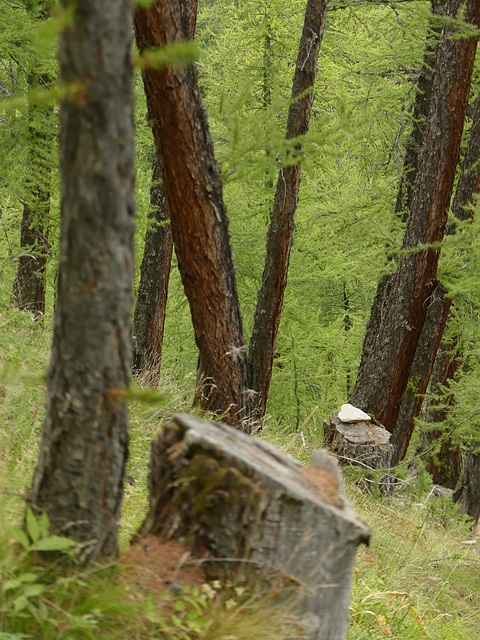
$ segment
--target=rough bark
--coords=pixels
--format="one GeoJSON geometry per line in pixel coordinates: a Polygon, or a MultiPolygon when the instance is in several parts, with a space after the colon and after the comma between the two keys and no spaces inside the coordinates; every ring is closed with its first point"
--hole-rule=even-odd
{"type": "MultiPolygon", "coordinates": [[[[472,123],[463,160],[452,206],[452,212],[457,220],[465,221],[473,217],[473,210],[472,206],[480,189],[480,168],[478,162],[480,155],[480,92],[476,98],[472,112],[472,123]]],[[[430,429],[421,433],[422,449],[428,449],[436,439],[443,438],[439,451],[428,458],[426,468],[432,474],[433,482],[453,489],[460,476],[460,452],[458,444],[453,444],[450,437],[446,437],[441,429],[430,429]]],[[[463,358],[457,349],[457,340],[453,339],[450,344],[444,346],[439,350],[430,387],[430,392],[434,397],[433,404],[438,401],[443,389],[449,387],[449,381],[453,379],[461,367],[463,358]]],[[[424,421],[432,424],[444,422],[447,416],[447,409],[431,409],[432,401],[427,400],[425,410],[424,421]]],[[[456,226],[454,222],[447,230],[450,235],[456,232],[456,226]]],[[[454,399],[450,396],[441,400],[450,404],[454,399]]],[[[447,298],[446,304],[450,302],[447,298]]]]}
{"type": "MultiPolygon", "coordinates": [[[[480,168],[478,160],[480,157],[480,91],[475,100],[472,113],[472,122],[464,157],[462,163],[454,198],[452,205],[452,212],[457,220],[466,221],[473,217],[473,210],[472,206],[476,198],[476,194],[480,193],[480,168]]],[[[451,234],[455,232],[454,224],[447,232],[451,234]]]]}
{"type": "MultiPolygon", "coordinates": [[[[435,77],[427,126],[403,242],[403,252],[399,259],[397,269],[390,288],[391,293],[384,306],[376,335],[370,338],[370,352],[364,349],[356,384],[350,402],[372,414],[393,433],[401,402],[409,379],[409,374],[435,282],[441,241],[444,235],[461,139],[477,43],[477,39],[451,39],[453,24],[447,24],[443,28],[437,52],[435,77]]],[[[478,26],[480,19],[480,3],[470,0],[467,4],[467,20],[478,26]]],[[[456,15],[461,4],[460,0],[452,0],[452,15],[456,15]]]]}
{"type": "Polygon", "coordinates": [[[314,467],[304,467],[275,447],[249,437],[222,424],[213,424],[190,416],[176,415],[152,444],[149,483],[149,512],[141,530],[141,535],[154,534],[181,539],[201,558],[210,579],[227,579],[275,582],[277,589],[284,583],[296,603],[294,610],[299,622],[292,631],[291,638],[332,639],[343,640],[347,624],[351,577],[356,547],[369,540],[370,530],[355,514],[343,494],[340,472],[332,459],[323,452],[316,452],[314,467]]]}
{"type": "MultiPolygon", "coordinates": [[[[395,212],[406,220],[410,207],[419,164],[419,160],[426,128],[435,74],[436,56],[441,30],[434,22],[431,26],[431,34],[426,44],[422,67],[417,77],[415,100],[412,113],[413,127],[411,132],[406,141],[403,170],[400,181],[395,208],[395,212]]],[[[437,17],[446,13],[448,14],[449,2],[444,0],[432,0],[431,4],[432,16],[437,17]]]]}
{"type": "MultiPolygon", "coordinates": [[[[159,125],[152,128],[162,170],[174,241],[182,281],[189,302],[196,342],[199,349],[198,392],[197,397],[202,407],[214,413],[228,415],[225,419],[237,426],[248,429],[245,419],[248,414],[246,351],[233,262],[229,241],[227,216],[223,200],[221,177],[208,127],[207,116],[200,97],[195,66],[164,66],[160,69],[145,68],[143,76],[150,120],[159,125]]],[[[174,43],[188,37],[191,20],[191,13],[185,1],[178,3],[171,0],[162,0],[145,9],[135,11],[135,28],[138,47],[142,53],[150,48],[174,43]]]]}
{"type": "MultiPolygon", "coordinates": [[[[28,113],[29,125],[28,175],[25,186],[26,192],[23,202],[23,213],[21,226],[20,247],[21,251],[12,291],[11,304],[24,311],[32,312],[36,317],[45,313],[45,272],[49,250],[47,221],[50,209],[50,176],[51,148],[53,135],[49,130],[49,111],[39,107],[30,100],[28,113]]],[[[28,82],[30,95],[38,86],[51,87],[51,79],[46,75],[34,71],[29,75],[28,82]]]]}
{"type": "MultiPolygon", "coordinates": [[[[62,102],[60,148],[61,178],[61,227],[58,293],[51,361],[48,376],[47,411],[30,500],[35,510],[47,512],[54,529],[82,543],[83,562],[108,558],[116,553],[125,464],[128,450],[128,409],[120,397],[128,386],[131,364],[130,326],[134,216],[133,185],[133,120],[131,6],[128,0],[84,0],[80,5],[75,4],[75,20],[62,34],[59,53],[61,83],[74,85],[62,102]]],[[[73,6],[69,1],[64,3],[67,8],[73,6]]]]}
{"type": "Polygon", "coordinates": [[[159,382],[168,287],[173,247],[173,239],[165,196],[158,159],[154,159],[152,183],[150,190],[150,209],[148,215],[148,222],[153,225],[147,229],[143,256],[140,273],[140,280],[133,321],[133,371],[151,386],[157,387],[159,382]]]}
{"type": "Polygon", "coordinates": [[[454,493],[452,497],[454,502],[460,504],[462,513],[468,515],[478,524],[480,517],[480,454],[477,442],[471,445],[463,467],[461,476],[454,493]]]}
{"type": "Polygon", "coordinates": [[[402,398],[391,441],[394,449],[391,463],[393,467],[405,457],[415,425],[415,418],[419,415],[425,395],[427,391],[437,354],[451,308],[451,300],[445,296],[446,292],[443,286],[436,282],[430,298],[427,302],[427,311],[422,331],[417,344],[414,359],[409,374],[409,380],[402,398]]]}
{"type": "MultiPolygon", "coordinates": [[[[301,176],[301,162],[292,166],[281,168],[277,183],[270,225],[268,230],[266,257],[261,287],[258,294],[254,323],[248,351],[249,388],[254,391],[254,419],[261,421],[265,412],[271,378],[276,339],[287,281],[287,275],[294,228],[294,218],[297,205],[301,176]]],[[[293,82],[286,134],[287,140],[304,135],[308,130],[318,58],[328,4],[326,0],[308,0],[293,82]]],[[[298,151],[302,147],[299,140],[298,151]]]]}
{"type": "Polygon", "coordinates": [[[425,401],[423,409],[423,420],[431,426],[428,430],[424,429],[420,432],[421,449],[426,451],[432,447],[436,442],[440,442],[440,448],[427,458],[426,469],[432,476],[433,483],[447,488],[454,489],[460,477],[461,469],[460,451],[458,445],[452,443],[451,439],[447,437],[444,430],[432,428],[435,424],[439,425],[447,419],[448,407],[453,401],[453,397],[451,393],[446,392],[450,381],[454,379],[461,365],[461,358],[457,355],[456,344],[453,343],[447,346],[443,345],[438,350],[430,383],[429,394],[425,401]],[[436,408],[440,402],[443,408],[436,408]]]}
{"type": "MultiPolygon", "coordinates": [[[[173,238],[163,182],[163,178],[159,160],[156,157],[153,163],[152,184],[150,191],[150,208],[147,220],[155,226],[148,228],[145,238],[144,252],[140,272],[140,280],[133,321],[133,369],[136,374],[142,376],[143,381],[154,387],[158,386],[160,373],[167,298],[173,246],[173,238]]],[[[187,0],[190,8],[189,31],[190,38],[194,37],[195,32],[198,0],[187,0]]],[[[152,130],[161,125],[157,120],[152,120],[152,130]]]]}

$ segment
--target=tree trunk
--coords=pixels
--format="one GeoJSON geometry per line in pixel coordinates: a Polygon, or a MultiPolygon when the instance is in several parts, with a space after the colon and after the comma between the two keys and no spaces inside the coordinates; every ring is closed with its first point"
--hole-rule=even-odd
{"type": "Polygon", "coordinates": [[[436,281],[430,298],[427,302],[427,311],[422,331],[416,347],[415,356],[409,374],[409,380],[402,399],[391,440],[394,450],[391,463],[393,467],[405,457],[415,425],[415,419],[420,413],[424,397],[427,391],[437,354],[451,308],[451,300],[447,298],[445,288],[436,281]]]}
{"type": "Polygon", "coordinates": [[[134,215],[133,119],[131,9],[129,0],[83,0],[80,6],[69,1],[63,6],[76,9],[75,19],[62,34],[59,52],[61,83],[73,86],[62,101],[60,150],[62,195],[58,295],[52,352],[48,378],[47,411],[30,500],[36,511],[46,511],[55,530],[82,543],[82,561],[103,560],[116,554],[125,464],[128,450],[128,410],[121,397],[128,385],[131,365],[130,327],[134,215]]]}
{"type": "Polygon", "coordinates": [[[157,387],[159,382],[168,287],[173,247],[173,239],[159,163],[156,157],[153,166],[152,184],[150,190],[150,208],[147,221],[155,226],[147,228],[138,294],[135,307],[133,323],[133,371],[152,387],[157,387]]]}
{"type": "Polygon", "coordinates": [[[475,523],[478,523],[480,516],[480,454],[478,450],[478,443],[475,443],[470,446],[466,460],[464,464],[459,482],[453,495],[453,501],[461,505],[461,512],[468,515],[473,519],[475,523]]]}
{"type": "Polygon", "coordinates": [[[423,420],[433,426],[427,430],[423,429],[420,433],[421,450],[430,449],[435,442],[440,442],[440,447],[426,459],[426,469],[432,476],[433,483],[449,488],[454,489],[460,477],[461,469],[460,453],[458,445],[452,443],[451,439],[447,437],[444,430],[431,428],[436,424],[440,424],[446,420],[448,411],[447,406],[453,402],[453,397],[450,392],[447,396],[444,389],[449,387],[449,381],[454,379],[461,365],[461,361],[456,351],[456,343],[454,342],[448,346],[442,345],[437,354],[430,384],[429,395],[425,402],[423,413],[423,420]],[[445,408],[435,408],[440,403],[445,408]]]}
{"type": "MultiPolygon", "coordinates": [[[[159,158],[155,158],[153,165],[148,221],[156,225],[152,228],[148,228],[145,239],[144,253],[140,273],[140,280],[133,321],[133,369],[136,374],[142,374],[143,381],[156,388],[159,383],[168,288],[173,247],[173,238],[159,158]]],[[[194,38],[198,0],[188,0],[191,11],[189,26],[190,38],[194,38]]],[[[152,131],[161,125],[156,118],[151,121],[152,131]]]]}
{"type": "MultiPolygon", "coordinates": [[[[248,351],[249,388],[255,392],[254,403],[254,420],[262,421],[265,412],[271,379],[276,339],[287,281],[287,275],[301,175],[301,165],[299,161],[293,166],[280,168],[274,201],[271,222],[268,230],[266,258],[261,286],[258,295],[253,328],[248,351]]],[[[286,135],[287,139],[295,138],[305,134],[308,130],[317,65],[318,53],[320,48],[328,2],[324,0],[307,0],[305,17],[293,81],[291,103],[288,116],[286,135]]],[[[301,142],[298,142],[297,150],[301,150],[301,142]]]]}
{"type": "Polygon", "coordinates": [[[22,310],[32,312],[36,317],[45,313],[45,271],[49,249],[47,224],[50,208],[50,176],[51,148],[53,136],[49,129],[49,111],[34,104],[31,99],[32,91],[40,86],[51,87],[51,79],[46,75],[33,71],[28,78],[30,101],[28,113],[29,119],[29,136],[28,169],[21,227],[20,247],[22,252],[19,259],[11,297],[11,304],[22,310]]]}
{"type": "MultiPolygon", "coordinates": [[[[477,161],[480,156],[480,91],[475,100],[472,115],[472,124],[452,206],[452,212],[457,220],[464,221],[469,220],[473,215],[472,205],[480,189],[480,168],[477,161]]],[[[454,444],[450,438],[445,436],[442,430],[429,430],[421,433],[422,449],[428,449],[436,439],[443,439],[440,449],[428,458],[426,468],[430,472],[435,483],[451,488],[455,487],[460,475],[460,452],[458,444],[454,444]]],[[[454,401],[451,395],[443,400],[440,397],[443,388],[448,388],[449,380],[453,379],[461,367],[463,359],[462,354],[457,352],[457,340],[454,339],[449,345],[444,345],[437,356],[430,392],[435,398],[434,402],[445,401],[449,404],[454,401]]],[[[447,416],[447,409],[437,410],[429,409],[432,402],[427,400],[426,410],[424,420],[429,423],[443,423],[447,416]]],[[[447,229],[447,233],[451,234],[455,233],[455,222],[447,229]]]]}
{"type": "MultiPolygon", "coordinates": [[[[419,165],[419,160],[424,138],[435,76],[436,60],[436,54],[442,29],[432,20],[430,27],[431,32],[425,48],[422,67],[418,75],[417,80],[415,99],[412,116],[413,126],[412,132],[408,137],[406,143],[403,172],[400,178],[400,182],[396,201],[395,212],[406,221],[410,209],[416,177],[419,165]]],[[[431,0],[432,17],[437,17],[443,15],[449,6],[440,0],[431,0]]]]}
{"type": "MultiPolygon", "coordinates": [[[[389,431],[393,432],[420,336],[434,287],[441,241],[444,235],[460,146],[477,43],[477,39],[452,39],[452,24],[443,27],[436,60],[436,72],[430,108],[403,244],[403,253],[399,259],[396,273],[390,287],[390,294],[384,305],[376,334],[370,337],[371,348],[368,353],[364,348],[356,385],[351,398],[351,403],[374,415],[389,431]]],[[[470,0],[467,4],[467,21],[478,25],[480,21],[480,3],[470,0]]],[[[461,4],[460,0],[452,0],[451,14],[455,16],[461,4]]]]}
{"type": "Polygon", "coordinates": [[[368,543],[370,530],[355,514],[343,494],[340,472],[334,461],[324,452],[315,452],[314,467],[304,467],[275,447],[249,437],[222,424],[213,424],[190,416],[176,415],[152,444],[149,481],[149,511],[140,531],[142,535],[158,535],[185,540],[195,555],[200,555],[209,579],[234,579],[237,583],[246,580],[274,582],[279,593],[282,585],[286,585],[299,622],[290,638],[343,639],[347,625],[351,578],[356,548],[362,542],[368,543]]]}
{"type": "MultiPolygon", "coordinates": [[[[228,222],[223,201],[221,175],[214,156],[213,142],[209,133],[207,118],[199,93],[196,67],[181,64],[173,68],[168,64],[159,69],[144,68],[143,76],[150,120],[159,124],[153,130],[162,172],[180,273],[190,307],[196,342],[200,352],[197,397],[202,407],[216,414],[225,414],[231,424],[247,429],[248,406],[246,352],[235,274],[228,233],[228,222]]],[[[191,25],[191,13],[185,1],[178,3],[171,0],[162,0],[145,9],[136,9],[135,24],[137,42],[140,52],[187,39],[191,25]]]]}

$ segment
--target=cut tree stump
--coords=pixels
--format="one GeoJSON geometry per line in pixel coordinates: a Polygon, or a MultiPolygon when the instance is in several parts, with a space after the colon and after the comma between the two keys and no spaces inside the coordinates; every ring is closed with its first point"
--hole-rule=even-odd
{"type": "Polygon", "coordinates": [[[141,535],[159,534],[166,539],[174,538],[185,543],[202,562],[210,579],[243,581],[254,580],[256,584],[281,583],[294,591],[294,611],[298,624],[291,638],[309,638],[317,640],[343,640],[347,626],[352,571],[357,546],[370,540],[370,529],[357,516],[344,496],[340,472],[331,458],[321,454],[316,456],[318,467],[305,467],[278,449],[221,423],[212,423],[187,415],[176,415],[152,443],[149,483],[149,511],[140,531],[141,535]]]}
{"type": "Polygon", "coordinates": [[[390,441],[391,434],[381,425],[364,420],[357,422],[342,422],[338,416],[338,412],[334,412],[328,421],[323,421],[324,431],[324,446],[335,454],[341,462],[356,464],[368,469],[383,469],[389,467],[393,451],[393,447],[390,441]]]}

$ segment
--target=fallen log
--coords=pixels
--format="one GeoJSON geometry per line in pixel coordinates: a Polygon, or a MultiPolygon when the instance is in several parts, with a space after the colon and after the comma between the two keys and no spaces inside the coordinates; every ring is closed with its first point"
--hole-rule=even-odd
{"type": "Polygon", "coordinates": [[[309,638],[316,640],[344,640],[347,623],[352,571],[357,545],[369,542],[370,532],[368,526],[358,518],[343,494],[340,472],[331,458],[322,453],[316,455],[317,467],[305,467],[278,449],[221,423],[212,423],[187,415],[176,415],[152,443],[149,483],[149,510],[140,531],[141,535],[159,534],[166,539],[174,538],[185,543],[196,557],[203,560],[209,579],[265,582],[281,581],[295,593],[295,612],[300,627],[290,638],[309,638]]]}

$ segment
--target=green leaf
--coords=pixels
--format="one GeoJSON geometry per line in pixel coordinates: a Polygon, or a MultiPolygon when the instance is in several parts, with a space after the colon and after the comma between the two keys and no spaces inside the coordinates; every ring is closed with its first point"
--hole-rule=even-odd
{"type": "Polygon", "coordinates": [[[21,611],[27,607],[28,603],[28,598],[27,598],[23,595],[22,595],[15,599],[13,606],[14,612],[17,613],[21,611]]]}
{"type": "Polygon", "coordinates": [[[17,527],[13,527],[12,530],[12,536],[27,550],[31,547],[30,542],[27,536],[23,530],[17,527]]]}
{"type": "Polygon", "coordinates": [[[45,588],[45,586],[37,583],[38,584],[32,584],[27,586],[24,590],[23,595],[28,598],[29,597],[35,597],[40,595],[44,592],[45,588]]]}
{"type": "Polygon", "coordinates": [[[2,591],[5,592],[16,589],[21,586],[22,586],[22,583],[17,579],[11,579],[5,581],[2,586],[2,591]]]}
{"type": "Polygon", "coordinates": [[[68,538],[60,536],[53,535],[39,540],[32,548],[37,551],[65,551],[75,546],[76,544],[74,541],[68,538]]]}
{"type": "Polygon", "coordinates": [[[28,534],[33,542],[37,542],[40,537],[40,527],[37,520],[32,511],[31,508],[27,508],[26,515],[26,529],[28,534]]]}
{"type": "Polygon", "coordinates": [[[48,536],[50,529],[50,522],[47,513],[43,511],[39,519],[39,524],[41,533],[41,537],[44,538],[48,536]]]}
{"type": "Polygon", "coordinates": [[[26,572],[24,573],[23,573],[18,576],[18,580],[23,583],[28,582],[35,582],[38,578],[37,574],[36,574],[32,572],[26,572]]]}

